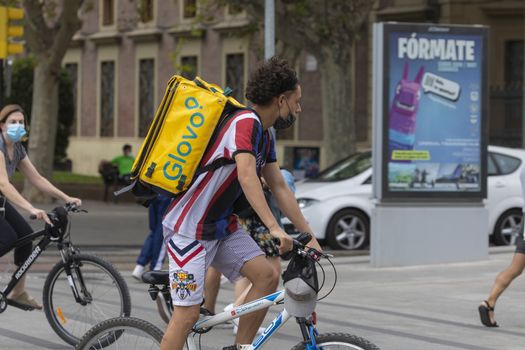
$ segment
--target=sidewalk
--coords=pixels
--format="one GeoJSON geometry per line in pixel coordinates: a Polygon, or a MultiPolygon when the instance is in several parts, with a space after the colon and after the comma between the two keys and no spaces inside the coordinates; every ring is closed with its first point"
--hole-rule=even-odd
{"type": "MultiPolygon", "coordinates": [[[[512,256],[512,252],[492,253],[489,260],[478,262],[380,269],[370,267],[366,257],[340,257],[334,259],[338,274],[338,282],[334,292],[317,306],[319,331],[323,332],[344,332],[364,337],[384,350],[447,350],[454,349],[477,350],[524,350],[525,332],[522,326],[525,322],[525,307],[519,302],[523,297],[525,278],[519,278],[500,299],[496,313],[500,328],[492,329],[486,328],[480,324],[477,309],[479,302],[485,298],[497,274],[509,263],[512,256]]],[[[1,316],[5,321],[0,323],[0,349],[68,349],[52,331],[41,312],[28,313],[9,307],[1,316]]],[[[132,296],[132,315],[149,321],[161,328],[165,327],[147,293],[147,286],[130,278],[131,269],[122,269],[121,273],[127,280],[132,296]]],[[[299,341],[299,332],[293,319],[268,344],[267,349],[289,349],[299,341]]],[[[215,329],[202,337],[203,349],[219,349],[233,340],[231,329],[215,329]]],[[[32,294],[40,296],[46,274],[33,272],[29,276],[29,286],[32,294]]],[[[224,284],[218,299],[218,311],[233,299],[231,284],[224,284]]],[[[332,285],[334,276],[329,265],[323,264],[328,275],[323,295],[332,285]]],[[[275,316],[280,307],[276,307],[270,311],[266,324],[275,316]]],[[[113,261],[120,256],[114,255],[107,258],[113,261]]]]}

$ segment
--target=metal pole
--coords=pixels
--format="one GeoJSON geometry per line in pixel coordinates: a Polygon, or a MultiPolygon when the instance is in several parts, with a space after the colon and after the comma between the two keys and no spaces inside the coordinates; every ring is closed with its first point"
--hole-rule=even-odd
{"type": "Polygon", "coordinates": [[[267,60],[275,55],[275,4],[274,0],[265,0],[265,59],[267,60]]]}

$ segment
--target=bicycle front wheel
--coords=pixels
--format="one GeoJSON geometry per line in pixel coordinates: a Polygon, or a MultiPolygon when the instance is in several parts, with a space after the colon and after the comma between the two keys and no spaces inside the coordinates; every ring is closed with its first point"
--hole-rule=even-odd
{"type": "MultiPolygon", "coordinates": [[[[317,348],[325,350],[380,350],[378,347],[363,338],[348,334],[342,333],[328,333],[326,334],[321,334],[316,337],[316,342],[317,348]]],[[[292,348],[292,350],[301,350],[306,349],[306,342],[303,341],[292,348]]]]}
{"type": "Polygon", "coordinates": [[[86,254],[71,255],[67,265],[62,262],[56,264],[47,277],[43,291],[43,305],[47,320],[53,329],[63,340],[72,345],[76,345],[85,332],[96,324],[108,319],[120,316],[130,316],[131,302],[128,288],[126,283],[118,271],[108,262],[97,256],[86,254]],[[78,293],[78,300],[73,296],[72,285],[74,285],[78,293]],[[70,270],[70,275],[67,274],[66,270],[70,270]]]}
{"type": "Polygon", "coordinates": [[[123,349],[129,350],[138,349],[160,349],[160,345],[163,335],[162,331],[147,321],[131,317],[117,317],[98,324],[86,333],[75,348],[76,350],[123,349]]]}

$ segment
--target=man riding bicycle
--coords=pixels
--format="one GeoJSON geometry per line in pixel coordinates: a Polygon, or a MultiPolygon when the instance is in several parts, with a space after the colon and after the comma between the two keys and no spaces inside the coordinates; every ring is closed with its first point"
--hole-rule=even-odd
{"type": "MultiPolygon", "coordinates": [[[[12,249],[17,240],[33,232],[31,227],[15,208],[13,204],[39,219],[51,224],[44,210],[36,208],[24,198],[19,193],[9,180],[14,173],[16,168],[39,190],[55,198],[63,200],[67,203],[74,203],[81,206],[81,199],[70,197],[61,191],[40,175],[31,162],[21,141],[25,140],[28,128],[25,113],[21,107],[13,104],[5,106],[0,112],[0,250],[0,256],[4,255],[12,249]]],[[[26,274],[24,274],[8,297],[12,304],[31,307],[37,309],[42,309],[41,305],[25,291],[26,274]]],[[[32,252],[32,244],[28,243],[16,249],[14,255],[15,264],[20,267],[32,252]]]]}
{"type": "MultiPolygon", "coordinates": [[[[253,239],[239,227],[232,205],[243,193],[254,210],[272,235],[280,240],[279,250],[282,254],[292,248],[292,240],[278,224],[267,204],[259,178],[263,175],[283,213],[289,218],[299,231],[312,232],[301,212],[293,195],[283,178],[276,160],[275,141],[268,129],[273,125],[277,130],[291,126],[300,113],[301,89],[295,72],[285,60],[274,57],[266,62],[253,73],[248,82],[246,96],[253,104],[253,110],[240,110],[222,126],[218,137],[203,158],[203,166],[216,159],[223,158],[236,161],[215,170],[201,174],[190,188],[170,205],[163,223],[169,259],[170,279],[174,309],[172,318],[168,326],[161,344],[161,350],[182,350],[187,335],[199,316],[200,305],[203,299],[204,279],[207,269],[211,264],[232,281],[244,276],[253,284],[244,302],[251,301],[274,292],[280,278],[253,239]]],[[[235,344],[247,344],[251,343],[266,314],[267,309],[241,317],[235,344]]],[[[319,244],[314,238],[310,245],[320,250],[319,244]]]]}

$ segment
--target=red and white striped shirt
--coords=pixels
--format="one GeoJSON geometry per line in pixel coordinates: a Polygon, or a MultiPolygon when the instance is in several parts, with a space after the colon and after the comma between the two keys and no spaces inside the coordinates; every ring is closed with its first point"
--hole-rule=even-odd
{"type": "MultiPolygon", "coordinates": [[[[233,205],[243,192],[237,178],[237,167],[234,163],[225,165],[213,171],[206,172],[198,176],[192,186],[182,195],[174,200],[168,209],[163,221],[165,235],[178,234],[201,240],[214,240],[223,238],[238,229],[237,217],[233,212],[233,205]]],[[[204,156],[200,165],[205,166],[220,158],[234,160],[235,155],[241,152],[247,152],[253,154],[256,158],[256,169],[259,176],[264,164],[276,161],[275,144],[270,132],[263,129],[261,120],[253,111],[243,110],[229,120],[221,129],[214,143],[204,156]]]]}

